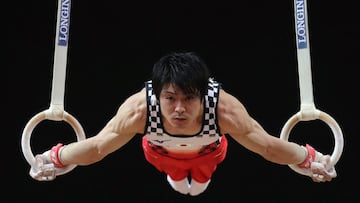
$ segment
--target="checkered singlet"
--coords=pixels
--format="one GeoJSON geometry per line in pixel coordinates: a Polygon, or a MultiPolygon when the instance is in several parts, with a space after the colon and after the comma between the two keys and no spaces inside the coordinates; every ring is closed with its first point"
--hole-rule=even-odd
{"type": "Polygon", "coordinates": [[[219,94],[220,84],[216,82],[209,78],[208,93],[204,99],[204,113],[202,130],[199,133],[192,136],[186,136],[172,135],[168,133],[164,130],[163,125],[161,120],[161,116],[160,107],[152,88],[152,82],[150,81],[145,82],[148,111],[147,125],[145,129],[145,134],[150,144],[171,150],[197,150],[205,147],[213,143],[220,144],[221,136],[217,122],[216,111],[219,94]]]}

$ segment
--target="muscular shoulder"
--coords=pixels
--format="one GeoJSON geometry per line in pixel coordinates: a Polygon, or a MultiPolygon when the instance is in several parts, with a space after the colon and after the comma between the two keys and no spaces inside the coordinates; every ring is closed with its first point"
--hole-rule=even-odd
{"type": "Polygon", "coordinates": [[[236,132],[236,133],[243,132],[247,131],[248,129],[251,125],[252,119],[251,119],[242,103],[235,97],[222,89],[221,88],[219,96],[219,100],[217,112],[221,133],[228,133],[230,134],[236,132]]]}
{"type": "Polygon", "coordinates": [[[147,111],[146,98],[146,93],[145,89],[142,89],[142,90],[134,94],[128,98],[122,103],[113,119],[114,128],[116,126],[117,131],[121,131],[124,132],[128,131],[132,133],[143,133],[144,131],[146,120],[147,111]]]}

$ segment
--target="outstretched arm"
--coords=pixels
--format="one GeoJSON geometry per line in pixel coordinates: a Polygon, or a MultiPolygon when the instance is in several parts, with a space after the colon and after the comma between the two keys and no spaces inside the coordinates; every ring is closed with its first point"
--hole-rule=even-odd
{"type": "MultiPolygon", "coordinates": [[[[129,97],[119,108],[116,114],[105,126],[98,134],[81,141],[71,143],[63,146],[59,145],[54,146],[51,150],[47,151],[40,155],[37,155],[36,158],[39,163],[30,170],[30,175],[34,178],[40,180],[42,175],[41,166],[53,164],[57,167],[61,167],[72,164],[77,165],[88,165],[100,161],[109,154],[120,148],[133,138],[136,134],[145,132],[144,130],[146,119],[146,92],[143,90],[129,97]]],[[[49,166],[43,169],[49,170],[49,166]]]]}
{"type": "MultiPolygon", "coordinates": [[[[296,164],[302,167],[310,168],[312,164],[311,163],[316,161],[322,163],[325,167],[329,162],[329,155],[324,156],[320,153],[316,152],[316,150],[312,151],[307,147],[301,146],[295,143],[286,141],[267,133],[257,121],[250,117],[243,105],[236,98],[222,90],[221,89],[218,107],[218,115],[220,127],[223,134],[229,134],[235,140],[246,148],[260,155],[267,160],[276,163],[285,165],[290,164],[296,164]]],[[[334,175],[329,174],[325,169],[316,168],[312,168],[312,170],[317,177],[312,177],[314,181],[320,182],[321,181],[328,181],[332,179],[334,175]]]]}

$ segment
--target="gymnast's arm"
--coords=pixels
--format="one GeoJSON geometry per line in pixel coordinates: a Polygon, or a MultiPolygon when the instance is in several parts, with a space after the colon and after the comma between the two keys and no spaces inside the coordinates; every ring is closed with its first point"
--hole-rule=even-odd
{"type": "Polygon", "coordinates": [[[62,165],[67,165],[71,164],[80,165],[88,165],[100,161],[109,154],[120,148],[133,138],[136,134],[145,132],[144,130],[146,119],[146,93],[144,89],[139,92],[129,97],[119,108],[116,114],[97,135],[94,136],[81,141],[75,142],[64,146],[59,150],[58,155],[60,161],[62,165]]]}
{"type": "Polygon", "coordinates": [[[298,164],[305,160],[306,156],[305,150],[300,146],[294,143],[288,142],[275,137],[267,133],[257,121],[250,117],[245,108],[237,99],[223,90],[221,89],[218,107],[219,124],[223,134],[229,134],[233,139],[246,148],[260,155],[269,161],[281,164],[298,164]]]}
{"type": "MultiPolygon", "coordinates": [[[[222,89],[220,92],[220,96],[218,106],[218,116],[220,128],[223,134],[229,134],[233,139],[246,148],[258,154],[268,161],[284,165],[296,164],[302,167],[310,168],[311,162],[316,161],[320,162],[325,165],[329,163],[330,155],[323,156],[320,152],[312,151],[315,153],[309,153],[309,149],[292,142],[286,141],[267,133],[257,121],[250,117],[245,108],[240,102],[240,101],[233,96],[229,94],[222,89]],[[311,154],[314,157],[310,157],[311,154]],[[317,156],[315,160],[315,155],[317,156]]],[[[315,182],[329,181],[333,178],[324,170],[314,170],[312,171],[324,176],[321,180],[312,178],[315,182]]]]}

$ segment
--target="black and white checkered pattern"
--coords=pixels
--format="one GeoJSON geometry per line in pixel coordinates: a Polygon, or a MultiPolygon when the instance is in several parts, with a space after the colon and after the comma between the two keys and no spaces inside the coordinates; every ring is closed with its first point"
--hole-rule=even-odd
{"type": "MultiPolygon", "coordinates": [[[[203,130],[199,134],[194,136],[200,138],[212,138],[212,139],[221,137],[217,123],[216,112],[217,105],[219,94],[220,84],[209,78],[208,93],[204,100],[205,104],[204,113],[205,113],[203,123],[203,130]]],[[[148,113],[148,118],[146,135],[150,138],[150,137],[154,139],[156,137],[161,146],[161,138],[166,139],[172,135],[165,134],[162,124],[161,120],[160,109],[159,103],[157,102],[156,97],[153,91],[151,80],[146,82],[147,97],[148,113]]]]}
{"type": "Polygon", "coordinates": [[[219,84],[213,81],[214,80],[209,80],[208,93],[205,97],[205,117],[203,126],[203,130],[201,134],[199,136],[207,135],[212,136],[216,136],[219,132],[216,122],[216,108],[218,100],[219,94],[219,84]]]}

